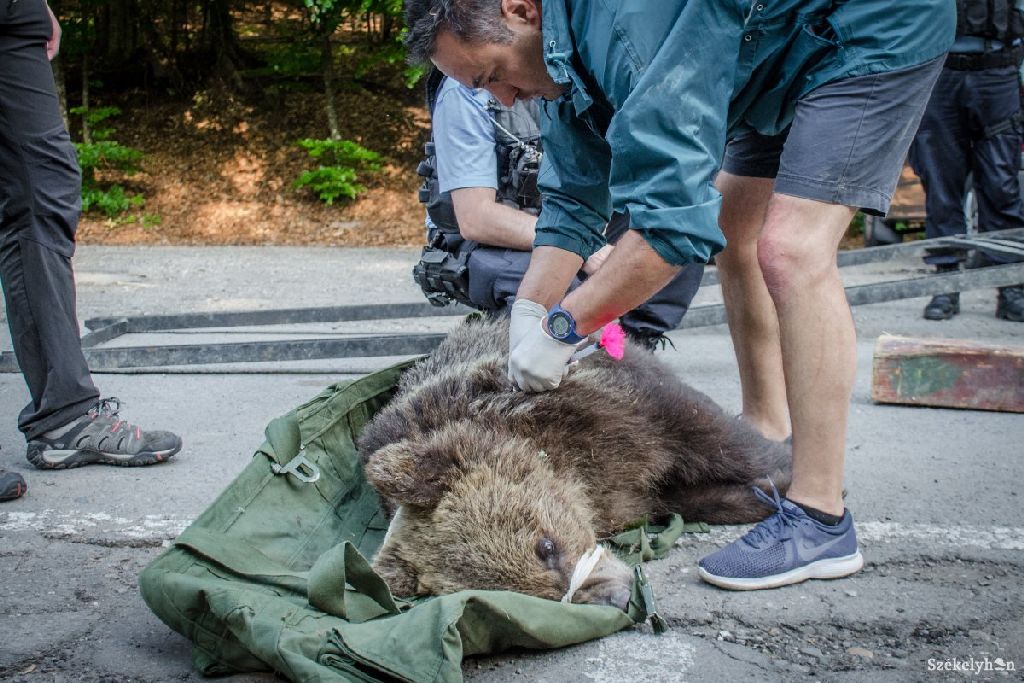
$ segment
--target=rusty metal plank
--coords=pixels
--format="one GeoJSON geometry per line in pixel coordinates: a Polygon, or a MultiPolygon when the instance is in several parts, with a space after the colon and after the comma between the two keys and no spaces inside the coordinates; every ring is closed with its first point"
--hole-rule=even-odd
{"type": "Polygon", "coordinates": [[[875,402],[914,405],[1013,412],[1024,412],[1024,347],[986,344],[967,340],[922,339],[883,335],[877,341],[874,354],[872,381],[872,398],[875,402]]]}

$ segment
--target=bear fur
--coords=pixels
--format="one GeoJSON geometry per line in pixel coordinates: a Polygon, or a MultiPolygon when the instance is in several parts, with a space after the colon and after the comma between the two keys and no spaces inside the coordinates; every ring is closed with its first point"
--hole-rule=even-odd
{"type": "MultiPolygon", "coordinates": [[[[789,447],[769,440],[686,384],[650,353],[630,343],[620,362],[599,351],[577,363],[554,392],[526,393],[515,390],[507,376],[508,321],[470,320],[455,329],[434,353],[403,374],[395,398],[370,421],[358,440],[367,478],[395,512],[388,534],[373,564],[397,596],[444,594],[464,589],[505,589],[557,600],[565,594],[577,560],[599,540],[644,517],[680,513],[686,520],[728,524],[759,521],[771,511],[753,495],[752,486],[768,489],[768,476],[783,493],[791,480],[789,447]]],[[[633,574],[622,563],[607,554],[572,600],[626,606],[633,574]]]]}

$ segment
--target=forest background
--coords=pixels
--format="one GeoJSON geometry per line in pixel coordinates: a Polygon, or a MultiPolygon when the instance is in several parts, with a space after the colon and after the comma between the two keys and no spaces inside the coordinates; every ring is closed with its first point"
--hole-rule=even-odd
{"type": "Polygon", "coordinates": [[[53,66],[68,125],[83,169],[83,215],[78,240],[88,244],[415,245],[423,242],[423,210],[418,201],[416,168],[430,129],[418,70],[408,67],[401,41],[401,0],[49,0],[64,29],[61,51],[53,66]]]}
{"type": "MultiPolygon", "coordinates": [[[[400,0],[49,0],[64,29],[61,50],[53,65],[64,114],[83,169],[83,216],[77,237],[85,244],[417,246],[424,242],[423,209],[416,195],[422,179],[415,174],[430,132],[422,85],[423,71],[406,64],[400,0]]],[[[857,216],[843,247],[861,246],[861,216],[857,216]]]]}

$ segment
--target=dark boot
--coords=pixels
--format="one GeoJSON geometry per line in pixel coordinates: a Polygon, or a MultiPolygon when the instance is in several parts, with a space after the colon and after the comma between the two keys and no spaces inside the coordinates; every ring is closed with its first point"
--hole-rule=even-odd
{"type": "Polygon", "coordinates": [[[1024,284],[1015,286],[999,288],[999,292],[997,302],[996,317],[1007,320],[1017,322],[1024,322],[1024,284]]]}
{"type": "Polygon", "coordinates": [[[22,496],[27,489],[26,483],[20,474],[0,470],[0,502],[4,502],[16,499],[22,496]]]}
{"type": "Polygon", "coordinates": [[[934,296],[924,310],[924,318],[931,320],[948,320],[960,312],[959,293],[945,293],[934,296]]]}

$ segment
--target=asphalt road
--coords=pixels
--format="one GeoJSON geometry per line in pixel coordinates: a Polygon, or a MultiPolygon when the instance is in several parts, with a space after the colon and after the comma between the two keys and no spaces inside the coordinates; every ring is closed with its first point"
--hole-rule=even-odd
{"type": "MultiPolygon", "coordinates": [[[[976,678],[1020,678],[1021,673],[997,673],[998,661],[1024,671],[1024,524],[1021,520],[1024,471],[1024,415],[884,406],[868,399],[873,342],[883,332],[1024,345],[1024,325],[994,320],[994,290],[965,293],[962,314],[952,322],[930,323],[919,318],[925,300],[907,300],[856,308],[859,368],[850,423],[846,486],[868,565],[860,575],[838,582],[817,582],[765,592],[729,593],[699,583],[694,570],[698,558],[739,534],[740,528],[718,528],[708,535],[684,537],[667,559],[649,564],[648,571],[671,632],[655,637],[646,626],[563,651],[507,655],[466,661],[463,671],[471,681],[716,681],[730,678],[863,681],[961,679],[963,674],[932,670],[972,663],[986,668],[976,678]]],[[[30,486],[24,499],[0,506],[0,679],[20,681],[199,681],[190,664],[189,644],[150,613],[137,593],[137,573],[220,492],[248,462],[267,422],[337,380],[353,363],[320,361],[277,367],[247,367],[248,374],[104,374],[95,378],[102,391],[126,401],[125,415],[142,425],[176,430],[186,439],[183,451],[168,464],[136,471],[96,466],[63,472],[37,472],[26,463],[14,419],[28,396],[19,374],[0,375],[0,467],[21,472],[30,486]]],[[[262,248],[82,248],[77,259],[80,317],[276,308],[420,300],[407,275],[418,250],[262,248]]],[[[727,330],[722,326],[672,333],[676,348],[659,353],[677,373],[732,411],[739,411],[739,386],[727,330]]],[[[915,261],[845,271],[850,284],[924,273],[915,261]]],[[[452,319],[402,321],[400,329],[444,330],[452,319]]],[[[317,329],[341,335],[351,328],[328,326],[317,329]]],[[[709,288],[699,301],[714,302],[717,292],[709,288]]],[[[270,676],[231,680],[273,680],[270,676]]]]}

